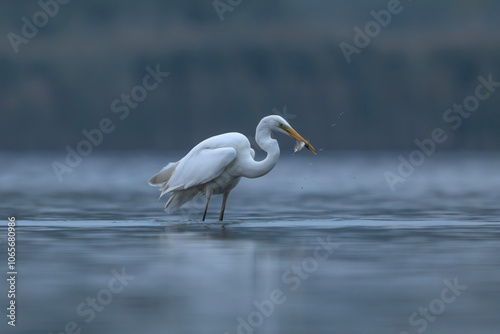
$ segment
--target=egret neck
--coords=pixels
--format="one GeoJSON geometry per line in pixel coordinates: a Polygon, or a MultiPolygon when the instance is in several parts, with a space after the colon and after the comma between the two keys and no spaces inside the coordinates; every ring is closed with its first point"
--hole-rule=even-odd
{"type": "Polygon", "coordinates": [[[280,154],[280,150],[279,145],[277,140],[271,137],[271,128],[261,121],[258,125],[256,131],[256,142],[267,154],[266,158],[261,161],[256,161],[250,158],[246,167],[243,171],[243,176],[249,178],[255,178],[260,177],[267,174],[273,169],[277,162],[279,158],[280,154]]]}

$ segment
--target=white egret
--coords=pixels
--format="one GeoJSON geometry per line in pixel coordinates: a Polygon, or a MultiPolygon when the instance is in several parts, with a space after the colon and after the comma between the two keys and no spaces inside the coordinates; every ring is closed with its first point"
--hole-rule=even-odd
{"type": "Polygon", "coordinates": [[[276,131],[286,134],[297,141],[296,151],[304,146],[316,155],[315,149],[291,127],[285,119],[276,115],[272,115],[263,118],[257,126],[255,139],[257,143],[267,154],[266,158],[261,161],[254,161],[255,152],[251,147],[249,140],[242,134],[234,132],[222,134],[206,139],[194,147],[187,155],[177,162],[170,163],[148,181],[151,186],[159,186],[161,193],[160,198],[167,193],[172,193],[166,204],[166,209],[173,211],[198,195],[206,195],[206,202],[202,220],[204,221],[211,196],[215,194],[223,194],[223,200],[219,220],[222,221],[228,196],[230,192],[238,183],[241,177],[254,178],[260,177],[271,171],[276,164],[280,154],[280,150],[277,140],[271,137],[271,132],[276,131]]]}

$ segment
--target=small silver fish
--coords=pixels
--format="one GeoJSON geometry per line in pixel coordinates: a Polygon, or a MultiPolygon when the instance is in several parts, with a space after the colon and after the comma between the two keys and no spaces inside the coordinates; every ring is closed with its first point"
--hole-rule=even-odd
{"type": "Polygon", "coordinates": [[[293,151],[293,154],[297,153],[298,151],[302,150],[305,145],[305,142],[301,141],[297,141],[293,151]]]}

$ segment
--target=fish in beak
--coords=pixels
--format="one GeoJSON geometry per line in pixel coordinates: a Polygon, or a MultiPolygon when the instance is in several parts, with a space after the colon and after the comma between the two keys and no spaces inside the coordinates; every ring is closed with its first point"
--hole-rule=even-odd
{"type": "Polygon", "coordinates": [[[291,127],[286,125],[283,125],[279,127],[286,132],[290,137],[297,141],[297,144],[294,150],[294,154],[295,153],[299,151],[304,147],[305,147],[310,151],[316,155],[317,154],[314,148],[308,142],[291,127]]]}

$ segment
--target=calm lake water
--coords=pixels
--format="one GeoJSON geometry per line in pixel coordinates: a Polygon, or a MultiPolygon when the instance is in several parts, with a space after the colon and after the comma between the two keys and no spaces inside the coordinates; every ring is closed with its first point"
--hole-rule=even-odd
{"type": "Polygon", "coordinates": [[[1,333],[135,333],[447,333],[497,333],[500,326],[500,154],[435,154],[392,192],[386,182],[384,171],[397,171],[399,153],[319,153],[318,157],[303,151],[293,156],[285,149],[279,162],[273,171],[263,178],[252,180],[243,179],[230,196],[223,225],[217,221],[221,198],[212,199],[206,223],[200,222],[204,201],[200,197],[173,216],[163,213],[165,199],[157,201],[159,192],[145,182],[168,162],[178,160],[184,152],[165,154],[126,153],[93,153],[59,183],[51,167],[52,161],[64,159],[64,155],[50,153],[0,154],[0,217],[3,221],[0,242],[5,276],[7,271],[6,231],[7,217],[15,216],[17,220],[17,315],[15,328],[8,326],[6,317],[7,287],[4,280],[0,286],[3,311],[1,333]]]}

